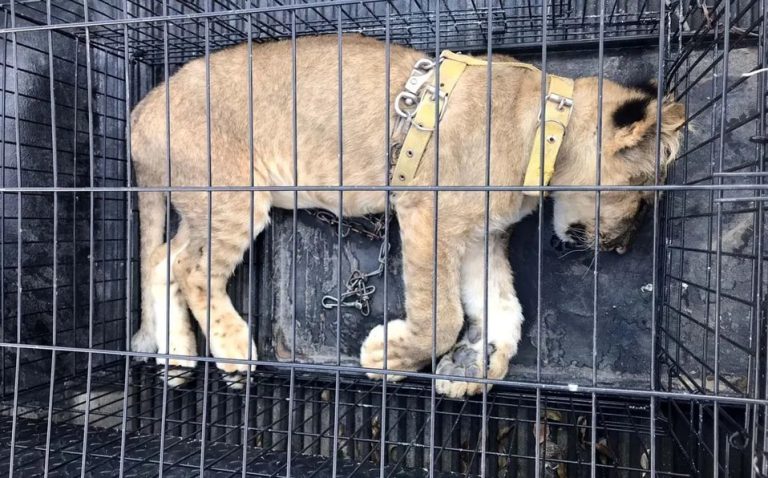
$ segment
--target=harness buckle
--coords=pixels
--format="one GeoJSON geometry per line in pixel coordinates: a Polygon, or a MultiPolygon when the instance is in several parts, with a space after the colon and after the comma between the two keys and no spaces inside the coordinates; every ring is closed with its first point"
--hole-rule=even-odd
{"type": "Polygon", "coordinates": [[[435,66],[435,62],[425,58],[424,58],[417,61],[405,86],[405,90],[413,94],[418,94],[424,85],[428,81],[435,66]]]}
{"type": "Polygon", "coordinates": [[[397,115],[409,121],[413,116],[418,105],[419,99],[417,95],[409,91],[402,91],[397,96],[394,103],[394,108],[397,115]]]}
{"type": "Polygon", "coordinates": [[[419,95],[432,76],[432,71],[436,63],[426,58],[417,61],[412,70],[411,74],[406,82],[404,90],[399,93],[396,98],[394,104],[394,109],[398,116],[408,121],[413,117],[420,101],[419,95]]]}
{"type": "Polygon", "coordinates": [[[573,99],[559,95],[555,93],[551,93],[546,96],[546,100],[558,103],[557,110],[562,111],[565,107],[569,107],[569,108],[573,106],[573,99]]]}
{"type": "MultiPolygon", "coordinates": [[[[567,97],[554,93],[549,93],[545,98],[546,101],[557,103],[556,109],[559,111],[563,111],[566,107],[568,108],[572,108],[574,103],[572,98],[567,97]]],[[[547,118],[546,122],[551,122],[559,124],[565,131],[567,125],[558,120],[551,119],[547,118]]],[[[542,124],[542,111],[540,110],[538,117],[538,124],[542,124]]]]}

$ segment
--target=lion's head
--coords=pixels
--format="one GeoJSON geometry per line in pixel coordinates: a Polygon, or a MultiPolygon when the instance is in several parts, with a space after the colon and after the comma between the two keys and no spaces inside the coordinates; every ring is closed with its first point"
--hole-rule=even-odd
{"type": "MultiPolygon", "coordinates": [[[[658,105],[655,85],[651,83],[642,87],[627,87],[608,80],[603,80],[602,141],[599,181],[596,174],[597,155],[598,93],[597,78],[577,79],[574,95],[574,109],[551,184],[555,186],[634,185],[654,185],[658,171],[658,183],[663,183],[668,165],[676,156],[679,148],[681,128],[686,122],[684,106],[667,97],[661,103],[661,121],[657,128],[658,105]],[[659,150],[657,168],[657,145],[659,150]]],[[[554,202],[554,228],[557,239],[571,248],[594,248],[596,240],[600,250],[610,250],[622,253],[626,251],[653,198],[651,191],[604,191],[600,193],[599,227],[596,227],[596,193],[580,191],[557,191],[552,194],[554,202]]]]}

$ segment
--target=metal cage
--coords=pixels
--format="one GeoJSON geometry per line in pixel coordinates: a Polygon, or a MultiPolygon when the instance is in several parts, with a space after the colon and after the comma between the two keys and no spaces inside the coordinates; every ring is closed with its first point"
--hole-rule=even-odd
{"type": "Polygon", "coordinates": [[[768,477],[768,398],[766,338],[766,217],[768,10],[765,0],[650,1],[644,0],[227,0],[3,0],[0,30],[2,87],[0,262],[0,468],[12,476],[323,476],[768,477]],[[300,36],[352,32],[415,48],[432,57],[445,48],[483,55],[501,51],[568,76],[596,74],[626,82],[654,78],[663,92],[685,103],[688,117],[679,158],[670,168],[666,183],[646,186],[654,195],[653,212],[642,228],[636,250],[622,259],[599,253],[564,255],[549,243],[548,201],[541,194],[539,212],[516,226],[510,254],[526,319],[524,341],[506,379],[478,397],[459,401],[436,395],[431,369],[401,382],[367,380],[355,359],[365,332],[403,311],[395,220],[377,218],[344,221],[320,211],[274,211],[270,228],[255,241],[228,290],[237,308],[250,321],[260,352],[259,369],[240,379],[244,390],[234,390],[216,369],[200,339],[199,363],[183,386],[171,387],[162,379],[163,355],[132,352],[129,342],[139,323],[138,218],[127,131],[131,108],[153,87],[189,60],[240,42],[260,43],[300,36]],[[366,317],[351,309],[323,311],[320,297],[340,291],[349,272],[376,270],[381,236],[392,240],[383,274],[371,280],[379,289],[366,317]]]}

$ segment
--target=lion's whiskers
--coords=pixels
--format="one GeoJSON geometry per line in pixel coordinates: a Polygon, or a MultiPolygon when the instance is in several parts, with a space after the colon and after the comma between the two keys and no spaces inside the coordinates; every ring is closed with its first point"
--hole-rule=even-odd
{"type": "Polygon", "coordinates": [[[559,260],[573,253],[580,252],[584,252],[588,251],[592,248],[590,247],[582,247],[584,248],[579,248],[573,249],[559,256],[559,260]]]}
{"type": "Polygon", "coordinates": [[[583,275],[582,274],[582,278],[591,270],[593,265],[595,264],[596,260],[597,253],[593,253],[592,259],[587,269],[583,275]]]}

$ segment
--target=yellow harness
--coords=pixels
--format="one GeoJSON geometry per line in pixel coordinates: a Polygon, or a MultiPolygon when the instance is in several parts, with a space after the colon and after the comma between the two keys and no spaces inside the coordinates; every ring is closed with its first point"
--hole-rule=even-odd
{"type": "MultiPolygon", "coordinates": [[[[392,172],[391,182],[392,186],[406,186],[414,179],[435,127],[437,115],[441,117],[445,112],[450,95],[466,68],[472,66],[488,66],[486,61],[473,57],[454,53],[446,50],[441,53],[439,64],[440,72],[440,88],[435,93],[434,80],[430,81],[433,63],[422,59],[416,65],[404,92],[399,95],[396,104],[397,113],[410,124],[400,150],[396,164],[392,172]],[[402,111],[408,106],[416,107],[411,113],[402,111]]],[[[554,172],[556,159],[569,122],[573,105],[573,95],[574,83],[572,79],[548,75],[545,115],[545,120],[542,127],[541,117],[536,131],[523,185],[528,186],[548,185],[554,172]],[[541,148],[542,134],[544,139],[543,179],[541,171],[541,148]]],[[[517,62],[503,62],[499,64],[541,72],[537,68],[529,64],[517,62]]],[[[536,196],[539,191],[524,191],[524,194],[536,196]]]]}

